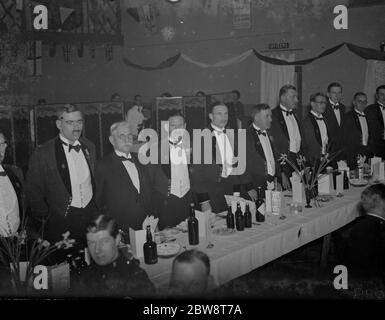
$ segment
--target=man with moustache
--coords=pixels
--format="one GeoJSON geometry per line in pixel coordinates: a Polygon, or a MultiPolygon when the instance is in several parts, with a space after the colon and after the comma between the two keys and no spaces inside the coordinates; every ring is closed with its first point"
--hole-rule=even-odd
{"type": "Polygon", "coordinates": [[[242,194],[243,197],[249,198],[254,201],[257,199],[257,188],[260,187],[264,190],[274,188],[274,178],[278,178],[279,182],[282,182],[285,188],[289,187],[288,179],[284,173],[282,173],[282,178],[277,155],[274,146],[272,139],[268,131],[270,128],[272,120],[272,113],[270,107],[266,104],[258,104],[253,107],[251,115],[253,122],[247,130],[246,133],[246,168],[245,172],[241,177],[242,185],[246,187],[247,194],[242,194]]]}
{"type": "Polygon", "coordinates": [[[310,96],[310,101],[311,109],[307,116],[303,122],[303,148],[305,156],[308,162],[312,164],[328,153],[330,148],[330,129],[327,124],[323,115],[325,111],[327,101],[325,100],[327,99],[326,95],[320,92],[316,92],[310,96]]]}
{"type": "Polygon", "coordinates": [[[382,85],[376,88],[376,103],[369,106],[365,109],[365,114],[367,118],[369,134],[369,143],[375,155],[381,157],[384,161],[385,157],[385,85],[382,85]]]}
{"type": "Polygon", "coordinates": [[[61,240],[63,232],[70,231],[70,237],[76,240],[79,246],[84,247],[86,243],[85,238],[87,223],[92,217],[96,207],[93,198],[94,193],[93,172],[95,160],[95,146],[88,140],[81,137],[84,122],[82,114],[78,108],[73,105],[67,104],[58,109],[56,125],[59,130],[59,135],[36,149],[30,159],[26,182],[26,192],[31,208],[33,217],[44,225],[44,238],[51,242],[61,240]]]}
{"type": "Polygon", "coordinates": [[[109,140],[114,148],[113,152],[105,157],[97,163],[95,172],[96,188],[96,201],[101,213],[111,215],[127,234],[130,228],[137,230],[142,229],[142,225],[147,216],[154,215],[154,202],[152,196],[153,191],[150,182],[147,169],[138,161],[137,156],[130,152],[133,144],[133,134],[129,123],[125,121],[113,123],[110,129],[110,135],[109,140]]]}
{"type": "Polygon", "coordinates": [[[10,236],[16,232],[20,223],[20,214],[25,205],[24,201],[23,178],[23,174],[20,168],[12,165],[7,165],[3,163],[5,156],[8,144],[4,134],[1,130],[0,132],[0,236],[10,236]]]}
{"type": "Polygon", "coordinates": [[[373,154],[368,142],[369,134],[369,125],[366,116],[364,112],[367,105],[367,97],[365,93],[361,92],[357,92],[354,96],[353,101],[353,110],[346,114],[346,118],[343,125],[343,140],[346,147],[347,163],[350,169],[355,169],[357,166],[357,155],[365,156],[369,159],[373,154]]]}
{"type": "MultiPolygon", "coordinates": [[[[301,150],[301,144],[302,140],[301,127],[300,123],[295,113],[295,109],[297,108],[298,101],[296,88],[292,85],[285,85],[280,89],[279,96],[280,105],[272,111],[271,135],[274,139],[276,149],[279,154],[286,154],[288,158],[295,162],[297,157],[301,150]]],[[[291,176],[293,169],[287,164],[282,167],[282,169],[287,176],[291,176]]]]}
{"type": "Polygon", "coordinates": [[[154,189],[154,200],[158,209],[159,217],[159,229],[161,230],[166,227],[172,227],[177,225],[188,217],[190,205],[192,198],[189,169],[189,157],[190,153],[189,142],[185,134],[186,123],[182,115],[176,113],[169,117],[168,122],[169,138],[165,141],[161,141],[160,146],[162,146],[159,151],[161,161],[157,164],[149,164],[149,172],[152,185],[154,189]]]}
{"type": "MultiPolygon", "coordinates": [[[[202,211],[210,210],[215,213],[218,213],[226,210],[227,206],[224,194],[232,195],[234,190],[234,185],[239,185],[239,176],[231,175],[234,165],[234,151],[226,131],[226,127],[228,120],[228,107],[222,103],[218,102],[212,106],[209,115],[211,122],[208,128],[211,132],[212,147],[209,151],[203,140],[201,140],[202,145],[201,164],[194,164],[192,167],[192,174],[193,186],[197,200],[200,203],[202,211]],[[211,152],[211,163],[204,164],[205,152],[211,152]]],[[[237,141],[235,133],[234,135],[234,142],[237,141]]]]}
{"type": "MultiPolygon", "coordinates": [[[[332,152],[337,151],[344,149],[342,137],[342,124],[345,118],[345,106],[341,103],[342,93],[342,85],[336,82],[332,82],[334,83],[329,84],[327,90],[327,97],[328,95],[327,103],[325,111],[323,115],[326,123],[329,129],[330,136],[329,137],[333,143],[333,147],[332,152]]],[[[341,153],[337,160],[344,159],[344,153],[341,153]]]]}

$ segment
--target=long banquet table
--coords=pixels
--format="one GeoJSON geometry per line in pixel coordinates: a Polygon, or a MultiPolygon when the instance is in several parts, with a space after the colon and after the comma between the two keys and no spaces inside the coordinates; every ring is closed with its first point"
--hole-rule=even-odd
{"type": "MultiPolygon", "coordinates": [[[[358,214],[356,206],[363,188],[353,188],[345,191],[344,197],[338,198],[326,203],[322,203],[322,207],[304,208],[302,213],[297,215],[289,214],[289,207],[285,206],[284,219],[268,214],[265,222],[258,225],[253,224],[252,228],[230,235],[222,236],[213,234],[211,238],[212,248],[207,248],[208,241],[203,237],[197,247],[188,245],[188,233],[180,233],[174,237],[181,247],[188,249],[195,248],[204,252],[210,257],[211,269],[211,275],[218,286],[245,274],[298,248],[314,240],[329,234],[354,220],[358,214]]],[[[149,277],[156,287],[166,287],[170,277],[173,258],[159,258],[157,264],[147,266],[141,258],[141,265],[147,272],[149,277]]],[[[226,219],[218,219],[215,223],[215,228],[226,224],[226,219]]]]}

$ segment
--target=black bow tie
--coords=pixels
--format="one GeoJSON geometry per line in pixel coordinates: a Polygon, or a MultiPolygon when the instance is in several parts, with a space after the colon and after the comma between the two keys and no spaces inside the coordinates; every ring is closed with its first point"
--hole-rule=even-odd
{"type": "Polygon", "coordinates": [[[6,172],[5,171],[1,171],[3,172],[0,172],[0,177],[3,176],[7,176],[6,172]]]}
{"type": "Polygon", "coordinates": [[[314,116],[314,118],[318,121],[324,121],[324,118],[322,117],[318,117],[314,116]]]}
{"type": "Polygon", "coordinates": [[[169,139],[169,144],[173,145],[175,147],[181,144],[181,139],[177,140],[179,141],[174,142],[170,140],[169,139]]]}
{"type": "Polygon", "coordinates": [[[380,105],[378,106],[380,106],[382,110],[385,110],[385,105],[378,104],[380,105]]]}
{"type": "Polygon", "coordinates": [[[71,150],[76,150],[74,151],[79,152],[81,150],[81,146],[80,144],[74,145],[68,144],[65,142],[61,140],[61,143],[64,145],[69,147],[68,150],[68,152],[71,152],[71,150]]]}
{"type": "Polygon", "coordinates": [[[366,116],[361,114],[357,112],[356,113],[359,117],[363,117],[366,118],[366,116]]]}
{"type": "Polygon", "coordinates": [[[333,105],[333,109],[335,110],[339,110],[340,108],[338,104],[337,105],[333,105]]]}
{"type": "Polygon", "coordinates": [[[118,156],[118,159],[122,161],[122,162],[125,161],[129,161],[133,163],[133,159],[131,158],[127,158],[123,156],[118,156]]]}
{"type": "Polygon", "coordinates": [[[285,110],[281,108],[281,111],[286,113],[286,116],[293,115],[294,114],[292,110],[285,110]]]}
{"type": "Polygon", "coordinates": [[[263,130],[256,129],[257,134],[260,135],[266,136],[266,132],[261,131],[263,130]]]}

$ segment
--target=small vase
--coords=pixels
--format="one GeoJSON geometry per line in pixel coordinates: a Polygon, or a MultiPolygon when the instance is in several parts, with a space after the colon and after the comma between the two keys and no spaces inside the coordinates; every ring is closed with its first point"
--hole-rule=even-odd
{"type": "Polygon", "coordinates": [[[312,190],[307,188],[305,190],[306,204],[305,208],[312,208],[312,206],[310,205],[312,197],[312,190]]]}

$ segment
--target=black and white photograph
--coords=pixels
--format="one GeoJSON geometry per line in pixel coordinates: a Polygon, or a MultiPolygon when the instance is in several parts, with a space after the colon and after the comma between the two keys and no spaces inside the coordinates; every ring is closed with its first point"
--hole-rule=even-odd
{"type": "Polygon", "coordinates": [[[245,317],[255,310],[254,300],[334,300],[354,301],[385,300],[385,0],[0,0],[0,301],[129,300],[139,318],[163,316],[167,318],[215,315],[245,317]]]}

